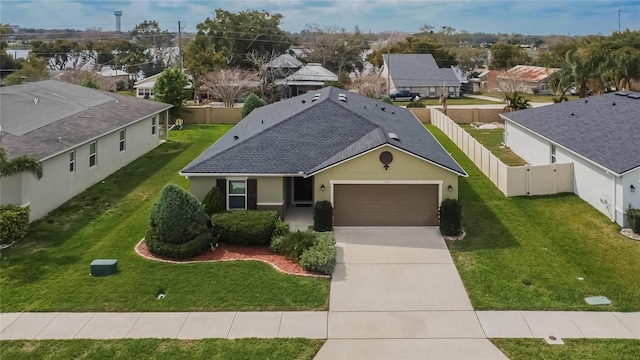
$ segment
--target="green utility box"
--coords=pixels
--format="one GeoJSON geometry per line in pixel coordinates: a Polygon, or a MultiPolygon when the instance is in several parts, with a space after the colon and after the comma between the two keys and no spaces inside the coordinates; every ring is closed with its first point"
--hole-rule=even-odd
{"type": "Polygon", "coordinates": [[[97,259],[92,261],[91,266],[91,276],[106,276],[111,275],[117,273],[117,260],[113,259],[97,259]]]}

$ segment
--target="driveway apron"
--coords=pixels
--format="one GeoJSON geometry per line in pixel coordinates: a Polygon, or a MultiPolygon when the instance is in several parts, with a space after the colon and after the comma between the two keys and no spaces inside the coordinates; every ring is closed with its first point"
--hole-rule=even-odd
{"type": "Polygon", "coordinates": [[[469,300],[443,238],[436,227],[341,227],[335,229],[337,245],[337,265],[332,277],[328,324],[328,339],[315,359],[441,359],[507,359],[504,355],[487,339],[469,300]]]}

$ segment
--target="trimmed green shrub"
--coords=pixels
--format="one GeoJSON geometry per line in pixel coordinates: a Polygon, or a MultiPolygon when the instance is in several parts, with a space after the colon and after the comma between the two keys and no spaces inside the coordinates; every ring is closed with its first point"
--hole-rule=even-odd
{"type": "Polygon", "coordinates": [[[9,203],[8,205],[0,206],[0,244],[11,244],[19,242],[26,236],[29,225],[29,207],[20,207],[9,203]]]}
{"type": "Polygon", "coordinates": [[[317,236],[316,233],[308,231],[301,231],[299,230],[285,235],[274,238],[271,242],[270,249],[273,251],[283,255],[291,260],[298,260],[302,254],[316,243],[317,236]]]}
{"type": "Polygon", "coordinates": [[[422,102],[418,101],[412,101],[408,103],[406,107],[409,108],[425,108],[426,106],[422,102]]]}
{"type": "Polygon", "coordinates": [[[149,237],[159,242],[179,244],[187,242],[195,238],[201,234],[210,232],[210,218],[206,213],[204,208],[193,195],[187,192],[183,189],[173,184],[168,184],[162,190],[158,199],[151,209],[149,237]]]}
{"type": "Polygon", "coordinates": [[[266,102],[255,94],[256,93],[251,93],[245,100],[242,110],[241,114],[242,118],[246,117],[248,115],[255,109],[262,106],[266,105],[266,102]]]}
{"type": "Polygon", "coordinates": [[[206,195],[202,203],[205,209],[206,213],[210,216],[216,213],[224,212],[225,208],[224,197],[224,193],[215,185],[206,195]]]}
{"type": "Polygon", "coordinates": [[[625,213],[629,227],[634,233],[639,234],[640,234],[640,209],[633,209],[629,203],[629,208],[627,209],[625,213]]]}
{"type": "Polygon", "coordinates": [[[333,231],[333,208],[330,202],[325,200],[316,202],[314,206],[314,213],[313,217],[314,221],[314,230],[320,232],[329,231],[333,231]]]}
{"type": "Polygon", "coordinates": [[[389,96],[384,96],[379,100],[386,103],[394,105],[393,104],[393,102],[389,96]]]}
{"type": "Polygon", "coordinates": [[[220,235],[220,241],[224,243],[242,245],[253,245],[268,244],[275,230],[278,219],[278,214],[274,211],[244,210],[240,211],[232,211],[224,213],[216,214],[212,217],[214,233],[220,235]]]}
{"type": "Polygon", "coordinates": [[[461,227],[462,207],[458,200],[454,199],[444,199],[441,204],[439,213],[440,217],[440,229],[441,233],[445,236],[455,236],[459,235],[461,231],[461,227]]]}
{"type": "Polygon", "coordinates": [[[301,254],[300,259],[300,264],[305,270],[312,271],[316,271],[324,274],[331,275],[336,265],[336,254],[335,239],[333,233],[328,232],[324,233],[316,234],[316,243],[301,254]]]}
{"type": "Polygon", "coordinates": [[[158,241],[150,237],[144,240],[149,251],[155,255],[178,260],[191,258],[198,255],[211,248],[213,244],[217,243],[217,238],[212,236],[210,232],[206,232],[199,235],[190,241],[178,244],[174,243],[166,243],[158,241]]]}

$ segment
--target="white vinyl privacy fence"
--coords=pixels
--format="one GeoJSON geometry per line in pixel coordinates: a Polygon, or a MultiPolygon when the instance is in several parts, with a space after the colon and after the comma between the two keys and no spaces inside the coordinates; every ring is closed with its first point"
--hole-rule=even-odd
{"type": "Polygon", "coordinates": [[[573,163],[517,166],[507,166],[468,133],[447,116],[436,109],[431,109],[431,123],[437,127],[447,135],[474,163],[506,196],[541,195],[555,194],[565,192],[573,192],[573,163]]]}

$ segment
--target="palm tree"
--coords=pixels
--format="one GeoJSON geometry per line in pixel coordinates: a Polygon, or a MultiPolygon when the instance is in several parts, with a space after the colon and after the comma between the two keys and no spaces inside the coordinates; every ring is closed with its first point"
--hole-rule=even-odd
{"type": "Polygon", "coordinates": [[[604,78],[613,82],[618,90],[630,90],[630,81],[633,79],[640,79],[640,50],[629,47],[625,47],[618,50],[613,53],[602,66],[602,73],[604,78]]]}
{"type": "Polygon", "coordinates": [[[43,173],[42,164],[34,157],[27,155],[20,156],[8,161],[4,148],[0,147],[0,178],[12,176],[26,171],[31,173],[38,180],[42,179],[43,173]]]}
{"type": "Polygon", "coordinates": [[[504,111],[513,111],[527,109],[532,107],[528,100],[521,94],[517,90],[512,93],[507,93],[503,95],[503,99],[505,103],[504,111]]]}
{"type": "Polygon", "coordinates": [[[561,70],[554,73],[549,76],[549,84],[552,90],[561,92],[560,99],[566,97],[566,93],[575,85],[578,89],[578,94],[580,98],[586,97],[589,92],[588,84],[590,80],[599,78],[599,71],[602,63],[603,57],[601,53],[597,51],[586,55],[582,55],[575,50],[568,52],[565,57],[563,66],[561,70]]]}

